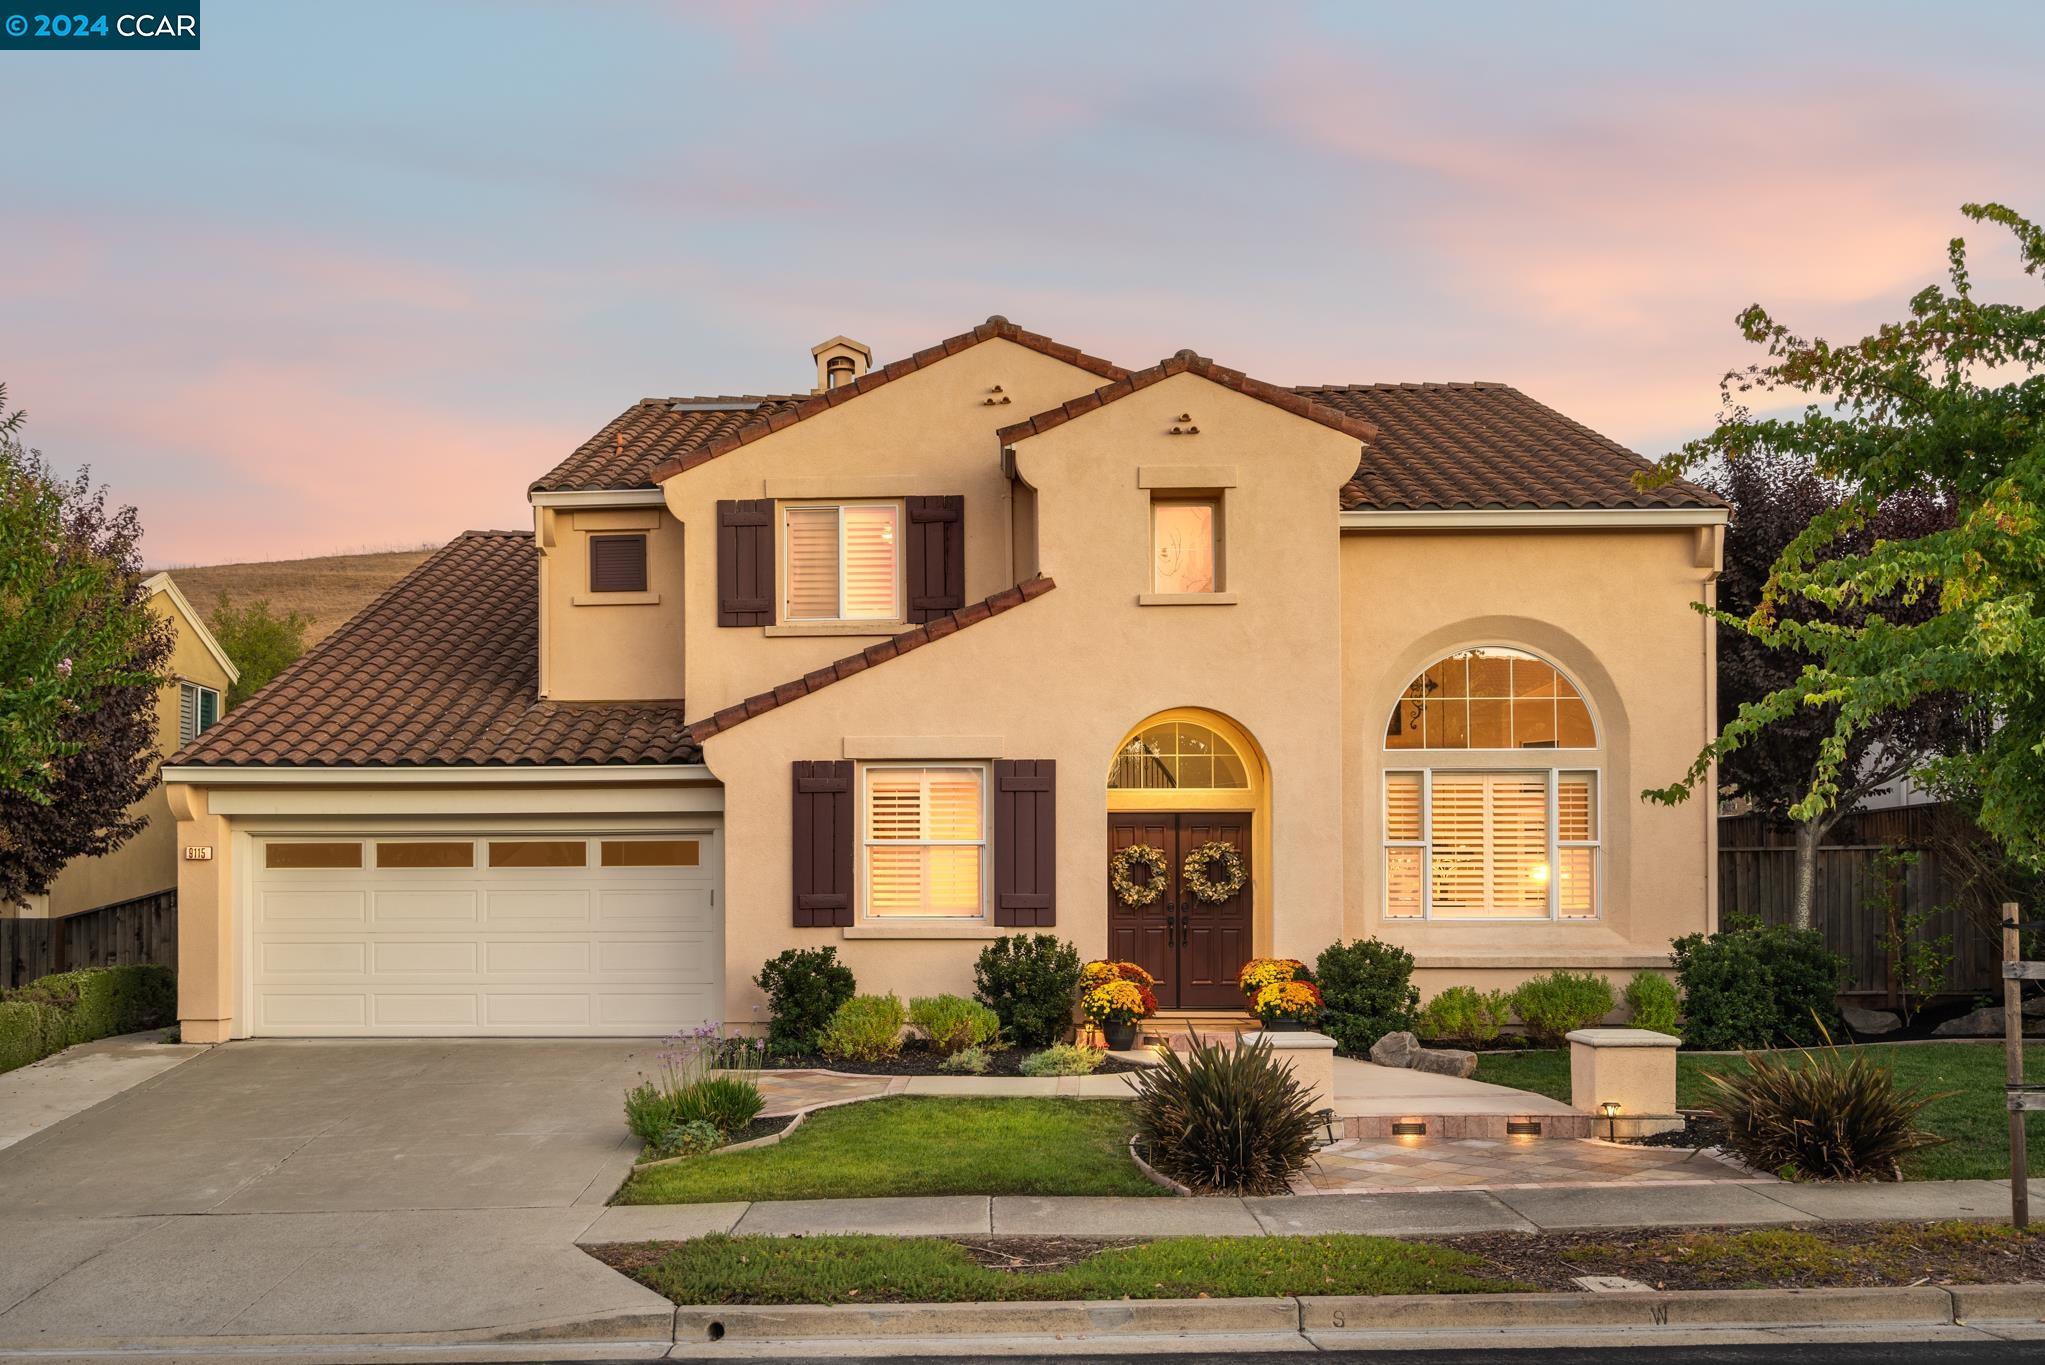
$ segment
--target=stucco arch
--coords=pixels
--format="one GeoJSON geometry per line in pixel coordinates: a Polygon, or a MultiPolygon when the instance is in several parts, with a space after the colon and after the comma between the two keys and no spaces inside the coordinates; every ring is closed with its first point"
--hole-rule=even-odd
{"type": "Polygon", "coordinates": [[[1630,744],[1630,724],[1618,687],[1594,651],[1576,635],[1551,623],[1523,616],[1500,615],[1469,618],[1440,626],[1410,642],[1388,657],[1369,694],[1375,730],[1367,730],[1367,743],[1382,753],[1385,725],[1392,708],[1414,676],[1440,658],[1464,650],[1490,646],[1522,649],[1554,665],[1571,680],[1589,707],[1597,739],[1596,751],[1608,755],[1624,753],[1630,744]]]}

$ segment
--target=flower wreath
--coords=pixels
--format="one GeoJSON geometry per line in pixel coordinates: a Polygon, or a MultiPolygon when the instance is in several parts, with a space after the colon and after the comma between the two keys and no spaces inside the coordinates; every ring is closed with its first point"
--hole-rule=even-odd
{"type": "Polygon", "coordinates": [[[1162,897],[1167,864],[1163,850],[1147,844],[1136,843],[1117,851],[1110,859],[1111,886],[1122,905],[1134,907],[1152,904],[1162,897]],[[1130,875],[1139,864],[1148,869],[1147,881],[1138,882],[1130,875]]]}
{"type": "Polygon", "coordinates": [[[1225,842],[1213,841],[1200,846],[1188,854],[1181,870],[1181,879],[1186,889],[1203,902],[1217,904],[1228,901],[1241,892],[1248,878],[1241,857],[1234,847],[1225,842]]]}

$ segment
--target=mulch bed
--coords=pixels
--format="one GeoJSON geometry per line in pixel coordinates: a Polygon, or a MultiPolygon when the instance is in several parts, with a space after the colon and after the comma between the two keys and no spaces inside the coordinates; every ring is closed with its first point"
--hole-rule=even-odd
{"type": "MultiPolygon", "coordinates": [[[[940,1066],[941,1056],[928,1048],[912,1042],[896,1058],[864,1062],[829,1059],[815,1054],[773,1057],[763,1063],[764,1070],[826,1070],[850,1074],[890,1076],[935,1076],[976,1074],[944,1071],[940,1066]]],[[[1020,1076],[1020,1061],[1030,1053],[1024,1049],[1008,1048],[990,1055],[990,1066],[983,1076],[1020,1076]]],[[[1139,1065],[1108,1056],[1093,1074],[1115,1074],[1143,1069],[1139,1065]]]]}
{"type": "Polygon", "coordinates": [[[1636,1138],[1619,1138],[1619,1144],[1649,1147],[1697,1148],[1724,1147],[1728,1128],[1723,1120],[1714,1115],[1700,1111],[1681,1111],[1687,1125],[1682,1129],[1636,1138]]]}
{"type": "Polygon", "coordinates": [[[729,1146],[758,1139],[779,1132],[789,1126],[796,1119],[794,1114],[757,1117],[744,1132],[735,1136],[725,1145],[729,1146]]]}

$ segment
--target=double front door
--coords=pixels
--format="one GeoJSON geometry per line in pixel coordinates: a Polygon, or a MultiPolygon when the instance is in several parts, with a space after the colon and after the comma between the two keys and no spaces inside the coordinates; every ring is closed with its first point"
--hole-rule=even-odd
{"type": "Polygon", "coordinates": [[[1181,871],[1187,853],[1213,841],[1234,846],[1246,869],[1252,865],[1251,818],[1248,812],[1114,813],[1109,815],[1109,857],[1137,843],[1161,850],[1165,867],[1160,894],[1145,905],[1127,905],[1109,884],[1109,957],[1138,963],[1159,980],[1157,995],[1161,1008],[1240,1008],[1243,1000],[1235,982],[1242,966],[1252,955],[1252,888],[1248,880],[1237,894],[1219,904],[1201,900],[1184,887],[1181,871]]]}

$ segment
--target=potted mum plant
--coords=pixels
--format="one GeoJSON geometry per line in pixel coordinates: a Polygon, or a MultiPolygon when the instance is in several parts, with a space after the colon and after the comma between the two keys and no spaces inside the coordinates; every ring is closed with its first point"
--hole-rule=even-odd
{"type": "Polygon", "coordinates": [[[1098,960],[1083,965],[1080,989],[1080,1007],[1087,1020],[1100,1029],[1110,1050],[1128,1050],[1134,1046],[1138,1023],[1156,1012],[1155,978],[1135,963],[1098,960]]]}
{"type": "Polygon", "coordinates": [[[1304,1029],[1318,1017],[1322,1008],[1322,998],[1306,964],[1294,958],[1257,958],[1246,963],[1239,974],[1238,985],[1245,995],[1247,1009],[1271,1031],[1296,1031],[1304,1029]]]}

